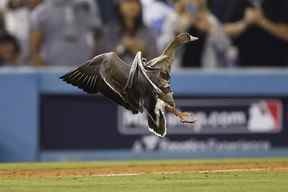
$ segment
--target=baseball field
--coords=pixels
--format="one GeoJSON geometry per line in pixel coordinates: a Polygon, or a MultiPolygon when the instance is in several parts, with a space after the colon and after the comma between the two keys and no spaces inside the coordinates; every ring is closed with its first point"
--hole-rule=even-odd
{"type": "Polygon", "coordinates": [[[243,159],[194,160],[136,161],[77,162],[55,163],[31,163],[9,164],[0,164],[0,192],[71,192],[98,191],[113,192],[117,191],[130,192],[166,192],[168,191],[191,192],[195,191],[200,192],[288,192],[288,158],[279,158],[243,159]]]}

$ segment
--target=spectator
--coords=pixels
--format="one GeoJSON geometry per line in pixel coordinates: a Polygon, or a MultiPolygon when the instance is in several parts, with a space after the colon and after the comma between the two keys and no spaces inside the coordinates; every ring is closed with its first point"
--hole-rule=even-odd
{"type": "Polygon", "coordinates": [[[99,27],[100,23],[99,19],[97,16],[94,5],[94,1],[84,0],[76,0],[72,1],[62,0],[55,0],[51,1],[45,1],[33,10],[31,18],[32,27],[31,40],[31,46],[32,64],[35,66],[67,66],[76,65],[85,61],[92,56],[93,50],[93,40],[92,31],[99,27]]]}
{"type": "Polygon", "coordinates": [[[146,27],[143,22],[142,12],[142,8],[140,0],[118,0],[115,4],[115,10],[117,17],[116,23],[112,23],[106,26],[103,33],[103,38],[98,39],[96,52],[97,54],[113,50],[117,52],[123,60],[127,62],[131,62],[134,58],[137,51],[142,51],[144,57],[150,59],[157,55],[158,51],[156,47],[156,40],[154,34],[151,29],[146,27]]]}
{"type": "MultiPolygon", "coordinates": [[[[234,0],[233,10],[230,10],[228,14],[222,19],[225,24],[225,30],[233,39],[235,44],[239,50],[239,63],[241,67],[281,67],[288,66],[288,11],[288,1],[282,0],[275,1],[271,0],[256,1],[240,0],[234,0]]],[[[226,9],[224,3],[223,6],[219,6],[220,12],[227,10],[226,9]]]]}
{"type": "Polygon", "coordinates": [[[0,32],[4,32],[6,29],[5,23],[4,14],[3,10],[0,8],[0,32]]]}
{"type": "Polygon", "coordinates": [[[223,30],[222,26],[218,21],[215,16],[210,13],[206,7],[206,0],[174,0],[175,9],[175,13],[171,14],[167,19],[164,25],[164,31],[159,41],[159,44],[162,48],[171,39],[178,33],[186,31],[195,36],[199,37],[198,41],[192,44],[186,44],[183,50],[182,57],[180,64],[183,67],[192,67],[215,68],[223,66],[226,66],[226,55],[231,47],[229,39],[225,34],[223,30]]]}
{"type": "Polygon", "coordinates": [[[99,7],[99,14],[101,18],[102,22],[102,23],[106,24],[111,22],[115,19],[114,6],[113,8],[114,2],[113,0],[94,0],[99,7]]]}
{"type": "Polygon", "coordinates": [[[38,6],[40,4],[42,4],[40,3],[44,0],[25,0],[27,1],[26,4],[31,10],[32,10],[38,6]]]}
{"type": "Polygon", "coordinates": [[[143,7],[143,13],[144,23],[148,26],[154,29],[157,33],[158,34],[162,32],[163,24],[165,20],[166,17],[171,14],[174,10],[167,4],[159,0],[141,0],[143,7]]]}
{"type": "Polygon", "coordinates": [[[19,42],[22,52],[21,51],[20,62],[22,63],[26,63],[28,62],[29,54],[29,48],[28,50],[29,44],[30,22],[30,11],[39,4],[40,4],[41,0],[4,0],[6,1],[3,8],[4,10],[4,17],[6,25],[6,30],[10,33],[16,37],[19,42]]]}
{"type": "Polygon", "coordinates": [[[3,31],[0,35],[0,66],[15,66],[19,65],[20,48],[20,47],[16,38],[8,33],[4,32],[3,31]]]}
{"type": "Polygon", "coordinates": [[[169,14],[167,15],[165,20],[163,24],[163,28],[162,33],[158,41],[158,45],[160,49],[163,49],[167,44],[170,41],[179,33],[183,32],[187,30],[189,25],[188,19],[186,19],[189,15],[186,9],[186,7],[187,1],[183,0],[172,0],[170,1],[175,3],[174,4],[175,11],[173,11],[169,14]]]}

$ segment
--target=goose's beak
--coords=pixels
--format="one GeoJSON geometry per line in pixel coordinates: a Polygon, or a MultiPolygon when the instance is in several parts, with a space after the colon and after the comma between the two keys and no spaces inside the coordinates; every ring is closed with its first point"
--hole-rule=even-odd
{"type": "Polygon", "coordinates": [[[195,41],[199,39],[200,38],[190,35],[190,41],[195,41]]]}

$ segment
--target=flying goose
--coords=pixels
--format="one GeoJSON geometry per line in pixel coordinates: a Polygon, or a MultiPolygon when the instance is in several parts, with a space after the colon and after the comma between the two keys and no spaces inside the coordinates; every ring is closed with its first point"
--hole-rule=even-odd
{"type": "Polygon", "coordinates": [[[148,124],[148,129],[157,136],[164,137],[166,134],[167,127],[166,129],[165,111],[173,113],[184,123],[194,123],[186,120],[189,113],[177,111],[175,102],[173,96],[173,92],[170,86],[170,81],[171,65],[173,62],[175,55],[175,49],[182,44],[190,42],[199,39],[187,33],[180,33],[169,43],[160,56],[148,61],[142,57],[140,50],[136,55],[131,65],[126,63],[114,52],[110,52],[99,55],[96,56],[74,70],[60,77],[64,81],[78,87],[86,92],[90,94],[101,93],[115,102],[129,110],[134,114],[145,112],[147,114],[148,124]]]}

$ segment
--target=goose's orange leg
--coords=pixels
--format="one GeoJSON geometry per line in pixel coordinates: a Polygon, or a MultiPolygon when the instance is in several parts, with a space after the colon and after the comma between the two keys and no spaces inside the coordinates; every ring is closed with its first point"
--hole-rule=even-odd
{"type": "Polygon", "coordinates": [[[191,121],[186,119],[191,115],[189,112],[183,112],[177,111],[176,107],[171,107],[173,106],[166,105],[166,111],[170,112],[174,114],[178,117],[179,117],[182,123],[193,123],[191,124],[195,123],[195,120],[191,121]]]}

